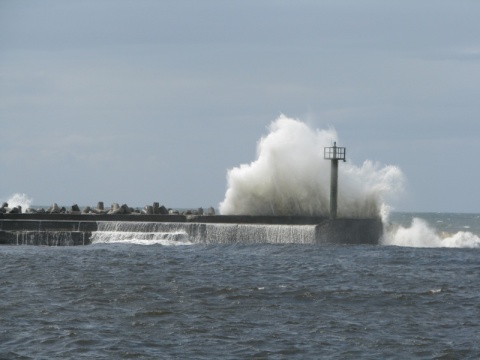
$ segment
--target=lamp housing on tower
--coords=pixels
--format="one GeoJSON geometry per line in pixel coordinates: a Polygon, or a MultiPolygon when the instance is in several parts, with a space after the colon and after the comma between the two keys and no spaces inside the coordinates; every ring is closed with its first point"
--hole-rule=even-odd
{"type": "Polygon", "coordinates": [[[338,147],[336,146],[336,142],[334,142],[334,146],[332,147],[325,147],[324,150],[324,159],[329,160],[341,160],[346,161],[346,148],[344,147],[338,147]]]}

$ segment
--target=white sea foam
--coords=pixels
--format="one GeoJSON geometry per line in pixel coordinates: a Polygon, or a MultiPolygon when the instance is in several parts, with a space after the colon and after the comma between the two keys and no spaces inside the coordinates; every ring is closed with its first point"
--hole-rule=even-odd
{"type": "Polygon", "coordinates": [[[183,224],[138,222],[126,222],[104,221],[97,222],[98,230],[92,233],[91,242],[95,244],[124,243],[142,245],[151,245],[158,244],[166,246],[187,245],[191,245],[188,234],[183,230],[183,224]]]}
{"type": "Polygon", "coordinates": [[[8,200],[4,201],[8,203],[9,208],[13,208],[18,206],[22,206],[22,211],[24,211],[32,205],[33,199],[27,196],[26,194],[22,193],[16,193],[12,195],[11,195],[8,200]]]}
{"type": "Polygon", "coordinates": [[[389,229],[387,229],[383,240],[383,245],[390,245],[414,247],[427,247],[474,248],[480,248],[480,238],[476,235],[470,232],[461,231],[454,234],[441,234],[435,231],[425,220],[418,218],[414,218],[410,227],[394,226],[389,229]]]}
{"type": "Polygon", "coordinates": [[[158,233],[152,234],[138,233],[120,232],[112,231],[110,232],[96,232],[92,234],[92,244],[113,244],[117,243],[122,244],[149,245],[177,246],[182,245],[193,245],[188,239],[188,235],[181,233],[158,233]]]}
{"type": "MultiPolygon", "coordinates": [[[[228,187],[224,200],[220,205],[220,214],[231,215],[306,215],[325,216],[329,214],[330,162],[324,159],[324,148],[332,145],[338,138],[335,129],[321,130],[314,130],[301,121],[282,115],[270,125],[268,135],[260,139],[257,148],[257,159],[249,164],[243,164],[228,171],[228,187]]],[[[360,167],[348,161],[339,165],[339,178],[338,215],[345,217],[373,217],[381,215],[383,205],[386,195],[397,193],[403,188],[403,174],[397,166],[385,166],[366,160],[360,167]]]]}

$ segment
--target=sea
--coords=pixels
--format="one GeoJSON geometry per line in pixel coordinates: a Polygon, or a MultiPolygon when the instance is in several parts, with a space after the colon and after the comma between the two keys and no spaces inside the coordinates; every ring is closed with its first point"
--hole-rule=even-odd
{"type": "Polygon", "coordinates": [[[320,245],[299,243],[286,236],[283,243],[229,243],[197,244],[173,238],[156,241],[115,240],[115,235],[87,246],[65,247],[23,246],[0,246],[0,359],[430,359],[480,359],[480,214],[392,213],[386,225],[391,236],[378,246],[320,245]]]}

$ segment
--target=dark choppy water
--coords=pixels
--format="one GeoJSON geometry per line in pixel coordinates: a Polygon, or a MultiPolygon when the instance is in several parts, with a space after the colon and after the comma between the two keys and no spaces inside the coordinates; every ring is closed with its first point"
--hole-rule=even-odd
{"type": "Polygon", "coordinates": [[[127,244],[99,244],[89,246],[60,248],[13,246],[0,246],[0,358],[11,359],[186,359],[302,359],[323,358],[348,359],[369,358],[478,359],[480,355],[480,249],[412,248],[389,246],[238,245],[147,246],[127,244]]]}

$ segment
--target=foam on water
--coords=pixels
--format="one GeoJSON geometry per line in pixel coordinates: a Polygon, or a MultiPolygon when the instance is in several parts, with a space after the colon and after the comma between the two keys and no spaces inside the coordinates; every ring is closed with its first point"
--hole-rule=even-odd
{"type": "Polygon", "coordinates": [[[476,235],[470,232],[461,231],[454,234],[443,234],[439,233],[429,226],[425,220],[418,218],[414,218],[410,227],[394,226],[386,230],[383,242],[384,245],[390,245],[414,247],[439,247],[462,248],[480,248],[480,238],[476,235]]]}
{"type": "Polygon", "coordinates": [[[98,230],[92,233],[91,240],[92,244],[119,243],[125,243],[143,245],[153,245],[158,244],[167,246],[186,245],[191,245],[188,234],[179,226],[172,224],[166,224],[163,226],[159,223],[129,222],[97,222],[98,230]]]}
{"type": "Polygon", "coordinates": [[[97,232],[92,235],[92,244],[120,243],[124,243],[142,245],[153,245],[157,244],[167,246],[187,245],[191,245],[192,243],[184,239],[188,239],[188,235],[181,233],[153,233],[123,232],[97,232]]]}

